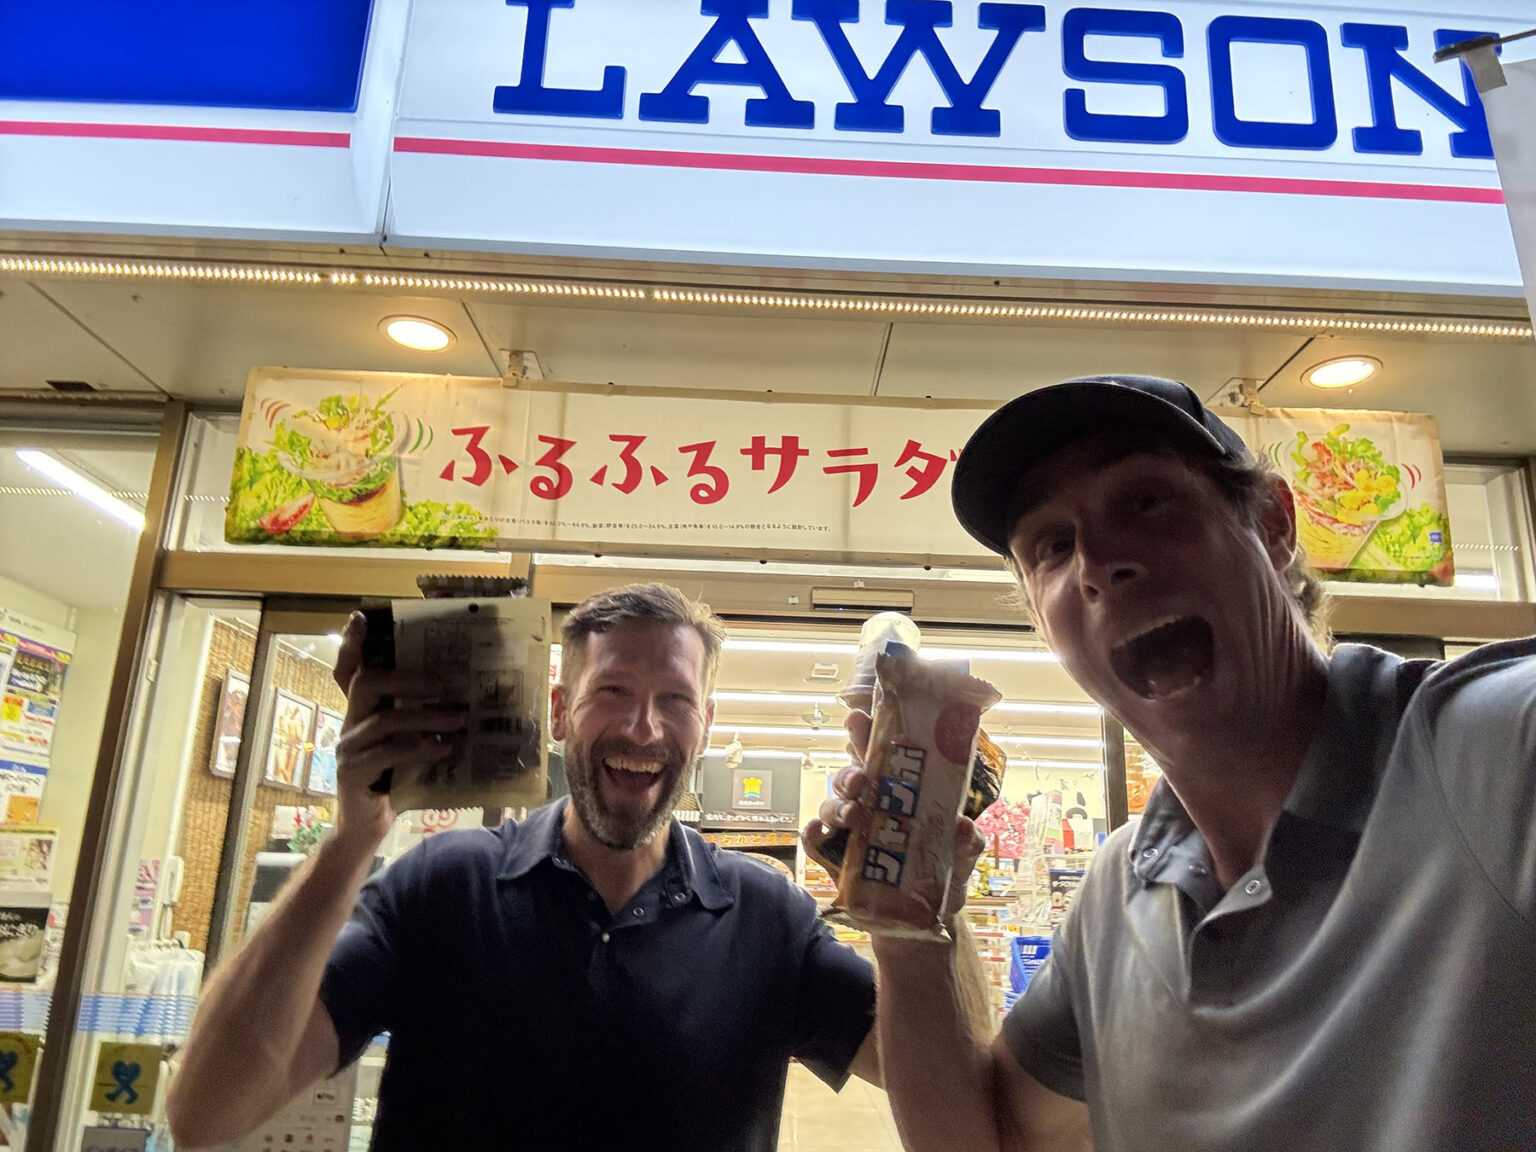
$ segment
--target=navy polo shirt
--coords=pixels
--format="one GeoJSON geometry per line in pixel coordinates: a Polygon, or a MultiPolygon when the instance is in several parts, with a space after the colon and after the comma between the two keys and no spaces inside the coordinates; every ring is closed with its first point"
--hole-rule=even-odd
{"type": "Polygon", "coordinates": [[[581,1149],[775,1150],[788,1060],[795,1056],[836,1089],[874,1021],[872,968],[820,922],[813,898],[761,863],[717,848],[674,821],[665,864],[626,906],[611,916],[590,882],[564,855],[561,800],[498,828],[440,833],[426,839],[366,885],[327,965],[320,994],[339,1034],[342,1065],[355,1060],[375,1034],[391,1033],[372,1145],[375,1150],[581,1149]]]}

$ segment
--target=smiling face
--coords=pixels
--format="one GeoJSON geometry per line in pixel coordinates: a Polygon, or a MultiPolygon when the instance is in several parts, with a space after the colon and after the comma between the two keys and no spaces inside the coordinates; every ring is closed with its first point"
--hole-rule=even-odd
{"type": "Polygon", "coordinates": [[[647,843],[668,824],[691,767],[705,747],[714,707],[708,696],[705,649],[699,634],[692,626],[644,623],[623,625],[587,636],[585,656],[575,683],[554,687],[551,703],[552,734],[565,742],[565,768],[575,814],[589,833],[607,847],[626,851],[647,843]]]}
{"type": "Polygon", "coordinates": [[[1287,690],[1287,673],[1300,646],[1310,647],[1304,625],[1281,576],[1295,549],[1294,516],[1288,489],[1277,480],[1254,523],[1218,490],[1214,482],[1177,453],[1109,434],[1079,441],[1052,455],[1022,478],[1009,548],[1042,633],[1074,679],[1158,755],[1178,759],[1226,733],[1287,690]]]}

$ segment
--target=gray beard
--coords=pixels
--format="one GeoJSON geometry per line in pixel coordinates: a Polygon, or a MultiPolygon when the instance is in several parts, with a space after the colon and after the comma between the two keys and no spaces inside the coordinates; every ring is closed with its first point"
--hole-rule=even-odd
{"type": "Polygon", "coordinates": [[[651,809],[637,817],[614,812],[603,802],[597,774],[604,769],[592,761],[585,750],[568,743],[565,750],[565,767],[570,796],[578,818],[592,837],[608,848],[623,851],[632,850],[650,842],[670,823],[676,804],[686,788],[688,772],[686,766],[678,769],[674,780],[651,809]]]}

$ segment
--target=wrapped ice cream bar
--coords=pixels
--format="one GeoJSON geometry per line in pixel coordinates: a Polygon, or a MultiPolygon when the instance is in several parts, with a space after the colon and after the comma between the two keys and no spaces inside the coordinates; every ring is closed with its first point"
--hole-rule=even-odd
{"type": "Polygon", "coordinates": [[[825,916],[872,933],[942,938],[945,934],[941,919],[951,876],[956,825],[970,789],[981,715],[1001,698],[993,686],[963,672],[919,660],[913,650],[892,642],[876,660],[878,691],[865,767],[873,800],[868,820],[855,821],[850,834],[837,897],[825,916]]]}
{"type": "Polygon", "coordinates": [[[915,651],[921,644],[921,633],[914,621],[900,612],[881,612],[867,619],[861,629],[859,644],[852,671],[838,699],[851,710],[871,714],[877,684],[876,663],[879,655],[885,651],[887,644],[893,641],[915,651]]]}
{"type": "MultiPolygon", "coordinates": [[[[480,807],[488,810],[542,804],[547,798],[546,748],[543,727],[547,709],[551,616],[549,601],[503,596],[448,595],[404,600],[365,610],[364,667],[407,671],[439,684],[441,694],[431,706],[465,712],[465,729],[446,739],[453,753],[421,774],[387,773],[371,787],[387,794],[395,811],[480,807]]],[[[397,706],[387,698],[380,707],[397,706]]]]}

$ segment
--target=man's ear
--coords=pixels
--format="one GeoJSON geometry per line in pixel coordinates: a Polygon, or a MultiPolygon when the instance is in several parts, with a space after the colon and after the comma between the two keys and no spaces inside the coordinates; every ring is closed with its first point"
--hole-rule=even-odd
{"type": "Polygon", "coordinates": [[[1270,489],[1260,511],[1258,527],[1270,562],[1277,572],[1284,572],[1294,559],[1297,547],[1296,514],[1293,492],[1287,482],[1280,476],[1270,478],[1270,489]]]}
{"type": "Polygon", "coordinates": [[[550,704],[550,723],[551,735],[554,739],[563,741],[566,737],[567,729],[568,704],[564,687],[557,683],[551,687],[550,704]]]}

